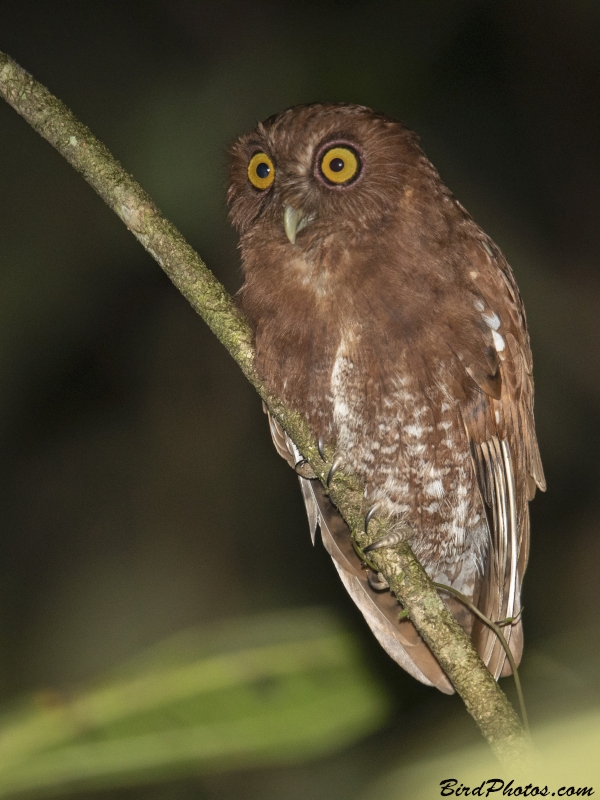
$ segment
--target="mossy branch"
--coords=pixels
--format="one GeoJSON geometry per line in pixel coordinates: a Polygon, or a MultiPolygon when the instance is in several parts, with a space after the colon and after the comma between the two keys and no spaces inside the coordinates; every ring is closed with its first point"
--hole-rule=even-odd
{"type": "MultiPolygon", "coordinates": [[[[162,215],[148,195],[65,105],[6,55],[0,52],[0,94],[42,136],[49,141],[90,184],[161,266],[174,284],[222,342],[323,483],[331,466],[320,458],[317,446],[305,421],[285,407],[279,399],[269,394],[255,371],[251,333],[247,323],[226,291],[173,225],[162,215]]],[[[495,753],[502,762],[513,765],[527,758],[529,741],[514,710],[473,648],[469,639],[445,606],[407,543],[392,549],[375,551],[370,556],[434,653],[495,753]]],[[[363,523],[365,511],[362,487],[356,478],[339,470],[330,489],[331,498],[349,525],[361,549],[385,532],[386,522],[374,519],[366,536],[363,523]]]]}

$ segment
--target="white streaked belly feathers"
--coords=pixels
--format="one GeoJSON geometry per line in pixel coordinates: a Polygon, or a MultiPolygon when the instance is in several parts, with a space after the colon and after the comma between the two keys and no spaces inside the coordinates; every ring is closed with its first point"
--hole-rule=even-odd
{"type": "Polygon", "coordinates": [[[331,394],[337,451],[349,469],[365,480],[367,501],[379,504],[382,513],[410,527],[413,550],[431,577],[471,595],[477,577],[481,575],[489,540],[487,522],[474,471],[464,428],[451,399],[441,388],[432,387],[427,398],[410,375],[399,372],[377,396],[377,400],[368,397],[365,387],[366,377],[360,375],[353,362],[351,348],[353,342],[342,339],[337,351],[331,377],[331,394]]]}

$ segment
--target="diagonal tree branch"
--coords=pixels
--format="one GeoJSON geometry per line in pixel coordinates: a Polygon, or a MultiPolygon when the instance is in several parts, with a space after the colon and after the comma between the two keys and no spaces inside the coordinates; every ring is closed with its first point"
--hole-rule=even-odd
{"type": "MultiPolygon", "coordinates": [[[[288,433],[321,481],[325,483],[333,454],[326,453],[329,463],[323,463],[306,422],[297,414],[284,407],[279,399],[268,394],[255,370],[251,331],[229,295],[178,231],[160,212],[146,193],[66,106],[6,55],[0,52],[0,94],[42,136],[49,141],[90,184],[161,266],[171,280],[225,346],[276,418],[288,433]]],[[[370,558],[388,581],[392,590],[437,658],[498,758],[509,765],[524,761],[529,751],[529,742],[514,710],[473,648],[468,637],[447,609],[407,543],[395,548],[371,553],[370,558]]],[[[386,521],[375,518],[369,526],[369,535],[365,534],[363,524],[365,512],[362,487],[354,476],[337,471],[329,494],[351,529],[359,546],[363,548],[386,532],[386,521]]]]}

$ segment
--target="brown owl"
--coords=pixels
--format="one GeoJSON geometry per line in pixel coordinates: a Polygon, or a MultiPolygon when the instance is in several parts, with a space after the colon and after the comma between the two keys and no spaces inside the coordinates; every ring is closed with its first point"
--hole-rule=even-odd
{"type": "MultiPolygon", "coordinates": [[[[233,145],[228,199],[231,219],[239,232],[245,282],[237,297],[255,335],[256,369],[269,390],[307,418],[316,439],[335,448],[337,462],[364,480],[366,500],[408,541],[432,580],[459,589],[491,620],[518,618],[504,629],[517,663],[523,646],[519,596],[529,550],[528,502],[545,484],[534,430],[532,364],[523,304],[511,270],[500,251],[451,194],[419,146],[417,136],[395,120],[360,105],[316,104],[291,108],[265,121],[233,145]]],[[[413,676],[450,694],[452,686],[409,620],[398,620],[399,605],[380,577],[366,570],[351,546],[349,530],[317,480],[300,479],[313,537],[317,527],[346,587],[386,651],[413,676]]],[[[468,633],[494,677],[510,674],[510,666],[494,634],[448,593],[443,599],[468,633]]],[[[301,458],[277,422],[269,420],[276,449],[293,467],[301,458]]]]}

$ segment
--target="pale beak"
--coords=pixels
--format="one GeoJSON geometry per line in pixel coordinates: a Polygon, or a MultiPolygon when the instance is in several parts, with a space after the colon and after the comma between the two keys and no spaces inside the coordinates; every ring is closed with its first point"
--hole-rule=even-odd
{"type": "Polygon", "coordinates": [[[306,215],[304,211],[296,209],[288,205],[286,205],[284,210],[283,221],[285,232],[291,244],[295,244],[297,234],[309,224],[313,217],[310,215],[306,215]]]}

